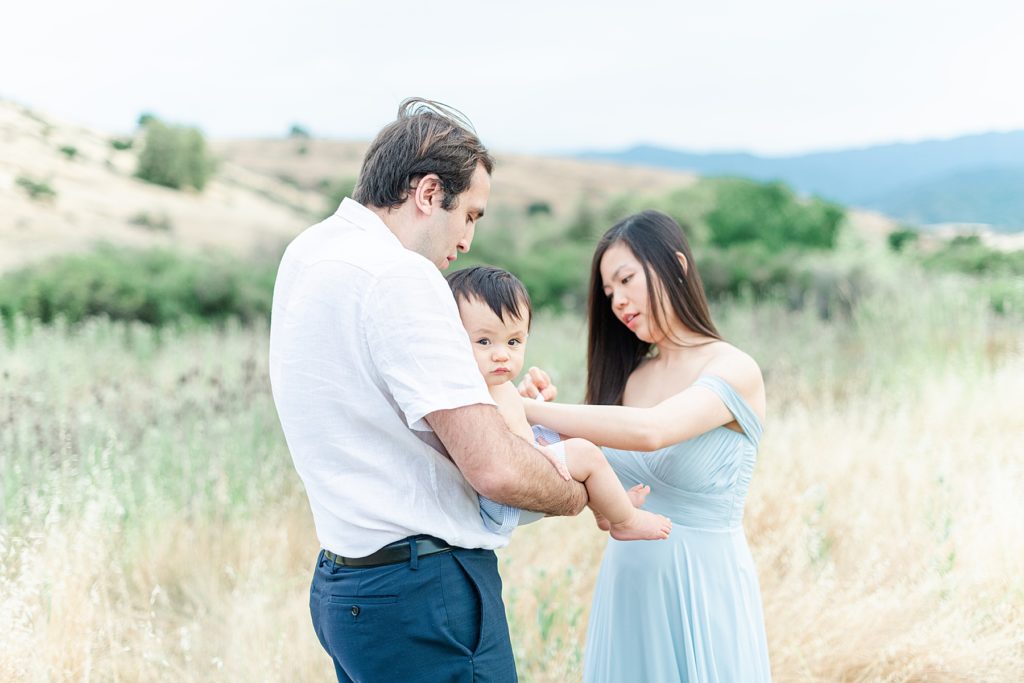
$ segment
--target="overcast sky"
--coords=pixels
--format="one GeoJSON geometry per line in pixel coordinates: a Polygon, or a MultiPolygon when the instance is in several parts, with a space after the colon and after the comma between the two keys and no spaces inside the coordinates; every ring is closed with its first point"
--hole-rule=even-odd
{"type": "Polygon", "coordinates": [[[213,137],[282,135],[296,121],[320,136],[367,139],[392,118],[402,97],[419,94],[452,104],[470,116],[485,143],[499,151],[567,151],[648,143],[695,150],[742,150],[779,154],[1024,128],[1024,3],[1019,0],[841,0],[738,0],[601,2],[522,1],[392,2],[149,0],[25,1],[9,3],[0,13],[0,95],[68,120],[112,132],[131,130],[140,111],[151,111],[168,120],[196,124],[213,137]]]}

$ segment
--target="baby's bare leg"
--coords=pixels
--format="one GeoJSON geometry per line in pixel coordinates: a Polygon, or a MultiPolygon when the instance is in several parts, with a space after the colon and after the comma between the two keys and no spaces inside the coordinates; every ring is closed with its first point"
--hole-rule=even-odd
{"type": "Polygon", "coordinates": [[[667,538],[671,530],[671,522],[668,518],[638,509],[633,503],[642,504],[647,492],[645,487],[636,487],[627,494],[599,448],[584,439],[569,439],[565,442],[566,464],[572,477],[586,486],[590,501],[589,505],[594,510],[599,526],[605,527],[602,523],[603,517],[613,538],[620,540],[655,540],[667,538]]]}

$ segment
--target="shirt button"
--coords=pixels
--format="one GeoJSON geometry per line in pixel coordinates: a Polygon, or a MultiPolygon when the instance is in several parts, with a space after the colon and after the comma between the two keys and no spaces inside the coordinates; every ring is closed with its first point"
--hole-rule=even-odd
{"type": "Polygon", "coordinates": [[[352,606],[351,610],[351,614],[355,617],[359,615],[361,610],[359,606],[352,606]]]}

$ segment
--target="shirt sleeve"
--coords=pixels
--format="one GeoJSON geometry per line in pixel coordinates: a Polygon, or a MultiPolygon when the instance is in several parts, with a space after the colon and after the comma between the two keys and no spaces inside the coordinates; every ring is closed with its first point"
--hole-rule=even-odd
{"type": "Polygon", "coordinates": [[[473,357],[468,337],[462,325],[454,299],[444,278],[425,261],[421,264],[404,261],[402,266],[382,274],[368,292],[363,311],[362,325],[371,357],[411,430],[432,431],[424,419],[431,412],[477,404],[495,405],[473,357]]]}

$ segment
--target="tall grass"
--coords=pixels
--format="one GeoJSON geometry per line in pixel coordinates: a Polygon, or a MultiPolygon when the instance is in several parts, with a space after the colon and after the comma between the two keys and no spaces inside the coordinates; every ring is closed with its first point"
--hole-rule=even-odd
{"type": "MultiPolygon", "coordinates": [[[[306,593],[317,546],[304,494],[288,458],[266,383],[266,327],[175,330],[93,320],[74,327],[33,325],[19,319],[0,345],[0,471],[3,477],[0,541],[0,680],[223,681],[241,680],[330,680],[334,673],[309,624],[306,593]]],[[[774,676],[779,681],[1016,681],[1024,678],[1024,498],[1024,460],[1019,392],[1024,383],[1024,329],[1019,321],[993,316],[984,301],[954,287],[909,285],[899,297],[881,291],[863,301],[851,318],[824,323],[811,313],[789,312],[783,305],[740,305],[715,311],[724,333],[761,362],[769,385],[769,419],[744,523],[760,573],[774,676]]],[[[500,557],[515,650],[523,681],[578,680],[589,601],[605,538],[585,516],[523,527],[500,557]]],[[[583,327],[578,317],[539,315],[531,335],[529,360],[557,376],[564,400],[579,399],[583,385],[583,327]]]]}

